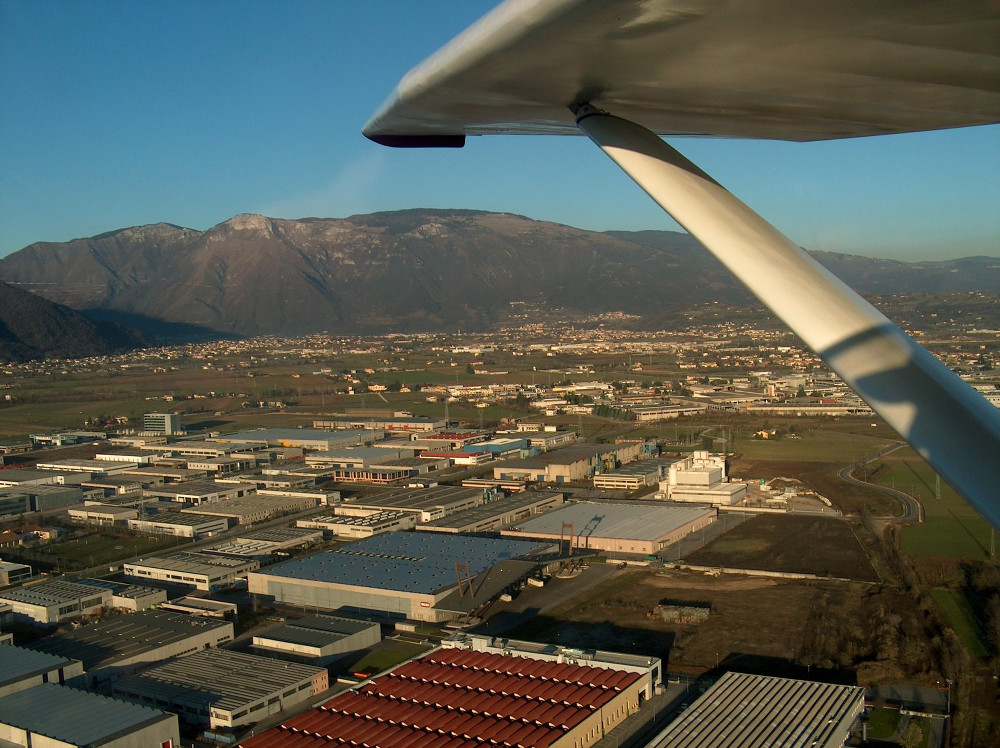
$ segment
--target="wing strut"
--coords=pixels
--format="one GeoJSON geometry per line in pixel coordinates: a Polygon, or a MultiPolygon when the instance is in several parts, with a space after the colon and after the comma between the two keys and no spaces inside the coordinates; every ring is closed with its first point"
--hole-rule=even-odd
{"type": "Polygon", "coordinates": [[[740,279],[765,304],[996,527],[1000,528],[1000,491],[996,464],[1000,461],[1000,411],[865,300],[654,133],[641,126],[582,103],[572,107],[579,127],[668,213],[740,279]]]}

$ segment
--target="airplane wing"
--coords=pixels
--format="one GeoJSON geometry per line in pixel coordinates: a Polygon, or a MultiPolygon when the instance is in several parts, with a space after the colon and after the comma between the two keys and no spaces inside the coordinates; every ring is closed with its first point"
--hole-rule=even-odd
{"type": "Polygon", "coordinates": [[[832,3],[769,0],[508,0],[406,75],[362,132],[372,140],[390,146],[462,146],[469,134],[585,134],[736,275],[988,519],[1000,528],[1000,509],[994,465],[1000,454],[1000,411],[837,278],[659,137],[689,135],[809,141],[1000,123],[1000,5],[994,0],[841,0],[832,3]]]}

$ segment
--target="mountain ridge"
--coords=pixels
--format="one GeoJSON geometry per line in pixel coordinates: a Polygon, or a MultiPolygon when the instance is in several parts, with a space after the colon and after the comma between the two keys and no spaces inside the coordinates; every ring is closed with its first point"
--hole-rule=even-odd
{"type": "MultiPolygon", "coordinates": [[[[69,307],[106,318],[116,315],[216,334],[256,335],[261,334],[417,332],[488,329],[507,316],[511,302],[528,301],[546,308],[586,312],[621,312],[655,318],[662,309],[717,299],[748,304],[753,299],[721,264],[688,235],[668,231],[593,232],[507,213],[420,208],[333,218],[279,219],[243,212],[202,232],[164,222],[121,229],[63,243],[37,242],[0,260],[0,279],[69,307]]],[[[812,255],[861,293],[972,291],[1000,293],[1000,259],[990,257],[915,263],[815,251],[812,255]]]]}

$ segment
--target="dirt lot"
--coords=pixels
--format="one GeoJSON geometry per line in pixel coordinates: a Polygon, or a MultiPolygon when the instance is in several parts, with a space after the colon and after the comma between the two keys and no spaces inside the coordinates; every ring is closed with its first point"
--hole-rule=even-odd
{"type": "MultiPolygon", "coordinates": [[[[513,637],[590,648],[597,648],[659,656],[671,671],[697,673],[738,662],[743,670],[763,669],[774,674],[806,674],[805,662],[824,663],[829,669],[839,664],[835,658],[835,643],[818,643],[823,652],[816,652],[819,620],[837,610],[839,620],[861,623],[870,589],[865,585],[840,582],[806,582],[745,577],[709,577],[702,574],[680,571],[628,570],[614,576],[584,596],[554,608],[509,633],[513,637]],[[712,610],[707,620],[698,624],[669,624],[649,616],[654,607],[665,600],[708,603],[712,610]]],[[[853,634],[862,641],[864,630],[853,634]]]]}
{"type": "Polygon", "coordinates": [[[760,515],[741,524],[686,558],[690,564],[786,572],[810,573],[822,576],[831,576],[863,581],[878,581],[878,576],[847,522],[841,519],[810,516],[782,515],[760,515]]]}

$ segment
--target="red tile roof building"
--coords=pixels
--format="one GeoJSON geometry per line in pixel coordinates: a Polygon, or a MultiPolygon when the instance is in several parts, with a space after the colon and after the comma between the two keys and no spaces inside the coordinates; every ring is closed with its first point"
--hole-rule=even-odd
{"type": "Polygon", "coordinates": [[[587,748],[636,710],[652,689],[651,674],[631,671],[463,649],[441,649],[403,665],[243,743],[243,748],[317,748],[340,745],[372,747],[454,748],[486,745],[531,748],[587,748]]]}

